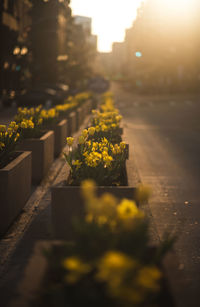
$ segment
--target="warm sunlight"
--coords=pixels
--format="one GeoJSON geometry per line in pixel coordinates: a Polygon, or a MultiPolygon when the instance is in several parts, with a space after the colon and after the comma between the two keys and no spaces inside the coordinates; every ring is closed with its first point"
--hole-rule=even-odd
{"type": "Polygon", "coordinates": [[[158,9],[164,10],[162,9],[166,10],[166,16],[169,17],[174,17],[178,20],[177,21],[183,17],[191,18],[197,8],[197,0],[151,0],[148,1],[154,3],[154,6],[155,10],[160,10],[158,9]]]}
{"type": "Polygon", "coordinates": [[[123,0],[123,2],[120,0],[100,0],[102,1],[94,0],[71,0],[71,6],[74,15],[81,15],[85,16],[92,17],[92,28],[93,34],[98,34],[98,51],[111,51],[112,42],[117,41],[123,41],[126,28],[130,27],[137,14],[137,9],[142,2],[149,2],[152,9],[152,13],[160,12],[158,10],[166,10],[166,18],[176,18],[178,23],[181,18],[184,23],[185,18],[189,19],[192,18],[192,14],[194,13],[195,3],[197,3],[197,0],[144,0],[146,1],[138,0],[123,0]]]}
{"type": "Polygon", "coordinates": [[[165,5],[166,5],[170,8],[175,11],[180,10],[188,11],[186,10],[190,9],[191,5],[194,1],[192,0],[162,0],[160,1],[165,3],[165,5]]]}
{"type": "Polygon", "coordinates": [[[123,2],[119,0],[100,0],[102,1],[94,0],[71,0],[71,6],[74,15],[82,15],[92,17],[93,21],[92,30],[93,28],[93,33],[98,35],[98,47],[99,51],[111,51],[112,41],[123,41],[126,28],[130,27],[137,13],[137,9],[143,0],[123,0],[123,2]]]}

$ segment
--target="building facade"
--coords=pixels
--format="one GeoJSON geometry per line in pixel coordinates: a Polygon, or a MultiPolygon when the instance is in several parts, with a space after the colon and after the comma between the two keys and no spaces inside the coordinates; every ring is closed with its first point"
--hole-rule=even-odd
{"type": "Polygon", "coordinates": [[[30,59],[29,48],[30,48],[29,43],[28,36],[31,24],[30,10],[32,6],[31,2],[28,0],[18,0],[14,1],[4,0],[0,2],[0,40],[1,44],[0,51],[0,95],[1,99],[14,98],[16,94],[20,92],[29,83],[30,77],[30,73],[28,67],[28,63],[30,59]]]}
{"type": "Polygon", "coordinates": [[[75,17],[74,15],[74,23],[77,25],[83,26],[82,27],[86,36],[87,42],[91,45],[95,52],[97,52],[97,47],[98,39],[97,35],[93,35],[92,32],[92,18],[89,17],[76,15],[75,17]]]}
{"type": "Polygon", "coordinates": [[[57,1],[57,0],[37,0],[33,1],[32,15],[31,39],[33,63],[32,70],[32,76],[33,84],[36,85],[40,83],[46,83],[53,84],[59,82],[64,82],[63,78],[62,73],[63,62],[67,61],[68,57],[67,52],[67,41],[68,21],[71,17],[71,11],[68,0],[57,1]]]}

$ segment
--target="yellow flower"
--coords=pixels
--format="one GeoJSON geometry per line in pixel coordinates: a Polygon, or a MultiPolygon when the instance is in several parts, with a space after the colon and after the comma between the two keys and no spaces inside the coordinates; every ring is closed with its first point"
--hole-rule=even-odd
{"type": "Polygon", "coordinates": [[[144,203],[147,202],[150,197],[152,193],[151,188],[147,186],[141,185],[137,188],[137,190],[136,195],[137,199],[140,203],[144,203]]]}
{"type": "Polygon", "coordinates": [[[89,198],[94,197],[94,196],[96,189],[96,185],[94,181],[89,179],[88,180],[84,180],[81,184],[81,192],[83,196],[87,199],[89,198]]]}
{"type": "Polygon", "coordinates": [[[13,128],[16,133],[17,131],[19,127],[20,126],[16,124],[13,128]]]}
{"type": "Polygon", "coordinates": [[[82,132],[82,135],[86,138],[88,134],[88,130],[86,129],[85,128],[82,132]]]}
{"type": "MultiPolygon", "coordinates": [[[[120,154],[121,152],[121,147],[117,144],[114,145],[114,151],[117,153],[115,154],[120,154]]],[[[114,152],[113,151],[113,153],[114,153],[114,152]]]]}
{"type": "Polygon", "coordinates": [[[134,201],[129,200],[127,199],[123,199],[119,205],[118,204],[117,211],[118,215],[120,219],[128,219],[136,217],[139,213],[139,211],[134,201]]]}
{"type": "Polygon", "coordinates": [[[108,129],[106,125],[104,123],[101,127],[102,132],[103,131],[107,131],[108,129]]]}
{"type": "Polygon", "coordinates": [[[125,149],[126,147],[126,143],[124,142],[120,142],[120,147],[121,149],[125,149]]]}
{"type": "Polygon", "coordinates": [[[94,127],[90,127],[89,129],[88,127],[88,131],[90,135],[94,135],[95,131],[95,128],[94,127]]]}
{"type": "Polygon", "coordinates": [[[11,121],[11,124],[10,122],[9,127],[14,129],[16,125],[16,122],[15,121],[11,121]]]}
{"type": "Polygon", "coordinates": [[[15,138],[14,141],[16,142],[18,139],[20,135],[21,134],[17,133],[15,138]]]}
{"type": "Polygon", "coordinates": [[[0,149],[4,148],[5,146],[6,145],[2,142],[0,142],[0,149]]]}
{"type": "Polygon", "coordinates": [[[119,115],[115,117],[117,118],[116,119],[118,122],[121,121],[122,117],[123,116],[119,115]]]}
{"type": "Polygon", "coordinates": [[[33,129],[34,127],[34,123],[30,120],[26,121],[28,122],[28,128],[29,128],[33,129]]]}
{"type": "Polygon", "coordinates": [[[97,125],[95,128],[96,132],[99,132],[100,131],[100,127],[97,125]]]}
{"type": "Polygon", "coordinates": [[[63,266],[68,272],[65,279],[66,281],[67,282],[72,284],[77,282],[81,277],[82,275],[87,274],[90,270],[91,269],[89,265],[83,262],[77,257],[68,257],[62,262],[63,266]]]}
{"type": "Polygon", "coordinates": [[[27,123],[24,121],[22,121],[20,125],[22,129],[26,129],[27,127],[27,123]]]}
{"type": "Polygon", "coordinates": [[[96,151],[98,148],[98,144],[99,146],[98,142],[93,142],[92,145],[92,151],[96,151]]]}
{"type": "Polygon", "coordinates": [[[109,153],[108,152],[108,147],[103,147],[103,152],[109,153]]]}
{"type": "Polygon", "coordinates": [[[42,109],[40,113],[40,116],[43,118],[47,118],[47,111],[43,109],[42,109]]]}
{"type": "Polygon", "coordinates": [[[104,149],[102,153],[103,159],[105,156],[105,159],[108,155],[108,152],[105,150],[104,149]]]}
{"type": "Polygon", "coordinates": [[[157,291],[159,288],[159,281],[161,277],[161,273],[156,267],[152,266],[153,267],[144,267],[139,271],[138,278],[138,284],[143,287],[153,291],[157,291]]]}
{"type": "Polygon", "coordinates": [[[40,106],[36,107],[35,112],[38,113],[39,113],[42,107],[42,105],[38,105],[40,106]]]}
{"type": "MultiPolygon", "coordinates": [[[[104,167],[108,167],[112,164],[111,163],[113,160],[112,156],[111,156],[106,153],[107,154],[103,156],[103,160],[105,163],[104,167]]],[[[105,154],[105,151],[104,152],[105,154]]]]}
{"type": "Polygon", "coordinates": [[[74,141],[74,138],[72,137],[67,137],[66,139],[68,146],[72,146],[74,141]]]}
{"type": "Polygon", "coordinates": [[[55,108],[51,108],[50,111],[49,109],[47,115],[48,113],[48,117],[53,118],[57,116],[59,114],[56,113],[56,109],[55,108]]]}
{"type": "Polygon", "coordinates": [[[94,218],[92,214],[90,214],[90,213],[86,215],[85,220],[88,224],[89,223],[93,222],[94,218]]]}
{"type": "Polygon", "coordinates": [[[11,136],[13,132],[12,128],[8,128],[7,131],[9,135],[10,136],[11,136]]]}
{"type": "Polygon", "coordinates": [[[79,144],[84,144],[85,142],[85,137],[81,135],[80,137],[79,135],[79,144]]]}
{"type": "Polygon", "coordinates": [[[101,164],[102,155],[100,153],[93,151],[95,152],[92,152],[89,154],[85,156],[85,161],[87,165],[91,167],[96,167],[100,162],[101,164]]]}
{"type": "Polygon", "coordinates": [[[38,121],[38,125],[41,125],[43,122],[43,118],[39,118],[38,121]]]}
{"type": "Polygon", "coordinates": [[[6,132],[6,125],[0,125],[0,132],[6,132]]]}
{"type": "Polygon", "coordinates": [[[106,216],[101,215],[97,217],[97,222],[99,225],[103,225],[107,223],[108,220],[106,216]]]}
{"type": "Polygon", "coordinates": [[[108,251],[102,258],[98,266],[98,272],[96,276],[97,280],[104,281],[106,281],[111,288],[119,287],[121,283],[122,283],[124,278],[127,273],[131,269],[135,266],[135,262],[129,257],[122,253],[115,251],[108,251]]]}
{"type": "Polygon", "coordinates": [[[112,194],[108,193],[104,193],[101,197],[100,199],[101,209],[101,214],[106,216],[107,218],[111,219],[115,218],[116,214],[117,200],[112,194]]]}
{"type": "Polygon", "coordinates": [[[78,160],[76,160],[73,162],[73,166],[74,164],[77,168],[78,170],[81,166],[82,164],[83,163],[78,160]]]}

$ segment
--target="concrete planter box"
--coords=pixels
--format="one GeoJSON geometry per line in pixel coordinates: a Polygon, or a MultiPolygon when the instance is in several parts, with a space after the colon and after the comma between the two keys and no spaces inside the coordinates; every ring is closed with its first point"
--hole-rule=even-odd
{"type": "MultiPolygon", "coordinates": [[[[81,194],[80,187],[78,186],[67,186],[65,181],[57,185],[52,187],[51,192],[51,213],[52,223],[54,235],[56,239],[69,239],[73,237],[72,222],[74,217],[84,217],[85,214],[84,209],[84,201],[81,194]]],[[[119,199],[126,198],[133,200],[136,192],[136,188],[127,186],[121,186],[117,187],[113,186],[98,186],[97,189],[97,194],[100,195],[106,192],[110,193],[114,195],[119,199]]]]}
{"type": "Polygon", "coordinates": [[[54,132],[54,155],[55,157],[59,156],[66,143],[67,129],[67,120],[62,120],[57,124],[53,130],[54,132]]]}
{"type": "MultiPolygon", "coordinates": [[[[53,280],[59,282],[55,277],[55,268],[52,274],[47,260],[44,255],[44,251],[48,251],[54,249],[54,256],[56,260],[62,254],[66,254],[65,248],[64,244],[67,242],[61,241],[38,241],[35,246],[33,253],[28,262],[23,273],[23,278],[19,284],[17,288],[17,297],[12,300],[9,306],[13,307],[20,306],[26,307],[33,306],[37,306],[44,307],[49,306],[49,303],[44,301],[45,300],[40,300],[40,295],[47,285],[48,283],[51,284],[52,280],[48,279],[53,276],[53,280]],[[57,253],[59,256],[55,257],[57,253]]],[[[160,266],[163,273],[163,277],[161,281],[161,291],[156,303],[155,306],[164,307],[173,307],[177,306],[174,293],[171,288],[171,279],[176,275],[177,268],[173,271],[171,271],[171,263],[173,263],[173,258],[168,257],[160,266]],[[165,273],[166,271],[170,271],[170,279],[165,273]]],[[[57,295],[52,299],[51,306],[58,307],[58,292],[57,295]]],[[[65,302],[65,306],[72,307],[79,307],[79,305],[70,305],[65,302]]],[[[61,296],[61,302],[60,306],[64,306],[63,300],[61,296]]],[[[84,302],[82,302],[82,306],[84,306],[84,302]]],[[[180,287],[180,282],[178,284],[180,287]]],[[[176,280],[178,282],[177,277],[176,280]]]]}
{"type": "Polygon", "coordinates": [[[117,128],[119,129],[118,132],[121,136],[123,133],[123,128],[121,127],[117,128]]]}
{"type": "Polygon", "coordinates": [[[32,182],[37,184],[38,183],[44,178],[52,164],[54,159],[54,132],[52,131],[47,131],[41,138],[35,139],[34,138],[30,139],[24,139],[23,141],[20,145],[20,149],[25,150],[27,150],[32,152],[32,182]]]}
{"type": "Polygon", "coordinates": [[[71,112],[68,117],[67,120],[67,133],[68,135],[66,136],[71,136],[75,133],[77,128],[76,117],[76,115],[77,117],[76,112],[71,112]]]}
{"type": "Polygon", "coordinates": [[[88,115],[89,111],[88,110],[88,106],[87,102],[82,105],[83,113],[83,118],[84,118],[88,115]]]}
{"type": "Polygon", "coordinates": [[[6,166],[0,170],[0,236],[4,234],[10,225],[19,214],[22,209],[25,205],[30,195],[31,189],[31,152],[19,152],[16,158],[6,166]]]}
{"type": "Polygon", "coordinates": [[[83,114],[83,109],[84,108],[80,107],[78,109],[77,107],[76,114],[76,130],[80,129],[79,128],[82,124],[84,119],[83,114]]]}
{"type": "Polygon", "coordinates": [[[90,100],[86,102],[87,114],[91,114],[90,113],[92,109],[92,101],[90,100]]]}
{"type": "Polygon", "coordinates": [[[129,158],[129,144],[126,144],[125,153],[127,161],[129,158]]]}

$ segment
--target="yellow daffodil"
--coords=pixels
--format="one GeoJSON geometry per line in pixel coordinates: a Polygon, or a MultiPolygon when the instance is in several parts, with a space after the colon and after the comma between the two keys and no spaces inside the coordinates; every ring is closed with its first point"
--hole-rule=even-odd
{"type": "Polygon", "coordinates": [[[80,137],[79,135],[79,144],[84,144],[85,142],[85,137],[81,135],[80,137]]]}
{"type": "Polygon", "coordinates": [[[82,135],[86,138],[88,134],[88,130],[86,129],[85,128],[82,132],[82,135]]]}
{"type": "Polygon", "coordinates": [[[123,199],[119,205],[118,205],[117,209],[118,217],[121,219],[130,219],[136,217],[138,215],[139,211],[137,207],[135,202],[127,199],[123,199]]]}
{"type": "Polygon", "coordinates": [[[104,281],[108,283],[109,287],[115,287],[113,288],[120,286],[126,273],[135,266],[135,262],[131,258],[124,254],[117,251],[109,251],[102,257],[98,265],[98,271],[96,276],[97,280],[104,281]]]}
{"type": "Polygon", "coordinates": [[[89,129],[88,127],[88,131],[89,135],[94,135],[95,131],[95,128],[94,127],[90,127],[89,129]]]}
{"type": "Polygon", "coordinates": [[[100,131],[100,127],[98,125],[96,126],[95,127],[96,132],[99,132],[100,131]]]}
{"type": "Polygon", "coordinates": [[[2,142],[0,142],[0,149],[4,148],[5,146],[6,145],[2,142]]]}
{"type": "Polygon", "coordinates": [[[70,146],[72,146],[74,142],[74,138],[72,137],[67,137],[66,139],[68,146],[72,147],[70,146]]]}
{"type": "Polygon", "coordinates": [[[72,284],[77,282],[82,276],[82,275],[87,274],[90,270],[91,269],[89,264],[85,263],[78,257],[74,256],[75,257],[69,257],[65,259],[64,260],[62,264],[63,266],[68,272],[65,278],[65,281],[68,283],[72,284]]]}
{"type": "Polygon", "coordinates": [[[120,142],[120,147],[121,149],[125,149],[126,147],[126,143],[124,142],[120,142]]]}
{"type": "Polygon", "coordinates": [[[74,167],[75,165],[78,170],[81,166],[82,164],[82,162],[78,160],[77,161],[76,159],[73,163],[74,167]]]}
{"type": "Polygon", "coordinates": [[[94,181],[87,179],[89,180],[84,180],[81,184],[81,192],[83,196],[87,199],[91,199],[89,198],[94,197],[96,189],[96,185],[94,181]]]}
{"type": "Polygon", "coordinates": [[[20,125],[22,129],[26,129],[27,128],[27,124],[26,121],[22,121],[20,125]]]}
{"type": "Polygon", "coordinates": [[[139,285],[143,287],[153,291],[157,291],[159,288],[159,283],[161,276],[161,272],[154,266],[150,266],[152,267],[142,267],[140,271],[139,272],[137,280],[139,285]]]}
{"type": "Polygon", "coordinates": [[[0,125],[0,132],[6,132],[6,125],[0,125]]]}
{"type": "Polygon", "coordinates": [[[137,189],[136,193],[136,197],[139,202],[142,203],[143,203],[147,202],[150,197],[152,193],[152,191],[150,187],[144,185],[140,185],[137,189]]]}

